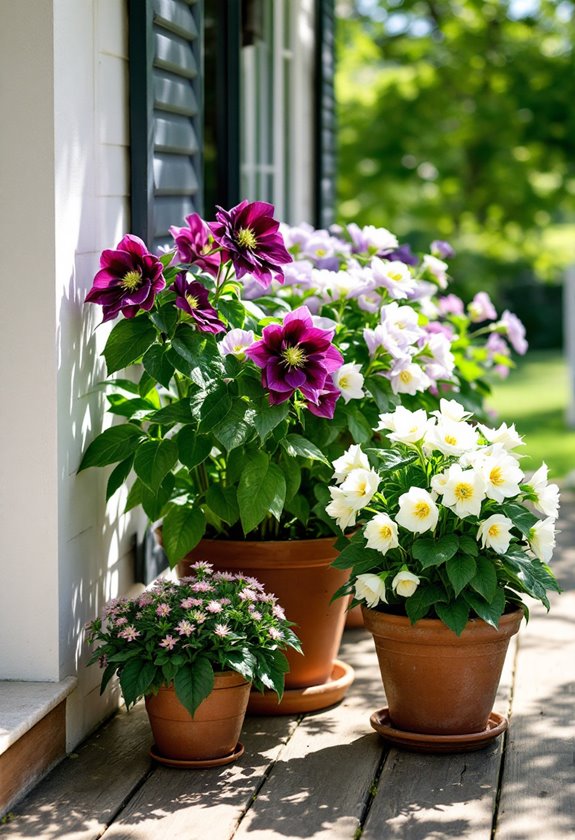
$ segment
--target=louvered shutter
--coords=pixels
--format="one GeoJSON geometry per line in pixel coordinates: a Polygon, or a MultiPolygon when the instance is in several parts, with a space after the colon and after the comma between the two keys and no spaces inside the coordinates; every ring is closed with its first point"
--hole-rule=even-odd
{"type": "Polygon", "coordinates": [[[315,222],[318,227],[326,228],[335,221],[336,187],[336,136],[334,79],[335,71],[335,15],[334,0],[317,0],[316,37],[316,113],[315,154],[315,222]]]}
{"type": "Polygon", "coordinates": [[[193,212],[202,213],[202,72],[203,11],[201,0],[130,0],[130,50],[131,199],[132,231],[143,238],[151,249],[170,241],[168,231],[171,224],[183,224],[184,217],[193,212]]]}

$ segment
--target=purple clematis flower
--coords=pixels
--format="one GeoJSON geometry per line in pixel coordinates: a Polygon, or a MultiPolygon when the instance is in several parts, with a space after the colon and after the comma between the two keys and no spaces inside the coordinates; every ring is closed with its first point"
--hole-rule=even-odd
{"type": "Polygon", "coordinates": [[[213,249],[213,241],[210,229],[196,212],[186,217],[187,226],[182,227],[170,226],[170,233],[174,239],[177,248],[178,258],[183,262],[196,264],[214,277],[217,275],[222,259],[222,253],[209,254],[213,249]]]}
{"type": "Polygon", "coordinates": [[[100,269],[94,279],[93,285],[86,297],[86,302],[100,304],[103,308],[103,322],[113,319],[121,311],[126,318],[133,318],[140,309],[148,310],[152,308],[156,294],[165,288],[166,282],[163,273],[163,266],[158,257],[149,252],[144,242],[136,235],[126,234],[118,244],[115,250],[107,249],[102,252],[100,260],[100,269]]]}
{"type": "Polygon", "coordinates": [[[398,261],[411,266],[416,266],[419,261],[416,255],[412,252],[409,244],[404,244],[391,251],[385,252],[385,258],[389,260],[398,261]]]}
{"type": "Polygon", "coordinates": [[[300,391],[307,400],[317,406],[320,401],[321,392],[329,389],[332,384],[330,374],[343,365],[343,358],[339,351],[332,345],[333,331],[314,327],[311,313],[305,305],[285,315],[283,324],[272,324],[264,328],[262,339],[246,349],[246,354],[257,365],[262,368],[262,385],[269,391],[270,404],[279,404],[290,398],[296,390],[300,391]]]}
{"type": "Polygon", "coordinates": [[[337,401],[341,395],[341,391],[336,387],[329,377],[325,383],[324,389],[319,392],[317,402],[308,401],[305,406],[312,414],[329,419],[333,418],[337,401]]]}
{"type": "Polygon", "coordinates": [[[448,242],[441,240],[435,240],[431,243],[430,248],[431,254],[443,260],[451,258],[455,256],[455,251],[452,246],[448,242]]]}
{"type": "Polygon", "coordinates": [[[207,289],[198,281],[187,281],[185,272],[181,272],[177,277],[170,289],[176,293],[176,307],[180,308],[194,319],[199,331],[215,334],[225,331],[225,326],[218,318],[217,312],[209,302],[207,289]]]}
{"type": "Polygon", "coordinates": [[[292,262],[292,258],[285,247],[283,239],[279,231],[279,222],[273,219],[274,206],[268,203],[259,201],[250,203],[246,199],[227,212],[219,206],[216,215],[217,221],[208,223],[211,231],[218,244],[224,249],[227,258],[231,259],[238,278],[250,273],[264,288],[268,288],[274,278],[281,283],[283,279],[282,265],[292,262]]]}

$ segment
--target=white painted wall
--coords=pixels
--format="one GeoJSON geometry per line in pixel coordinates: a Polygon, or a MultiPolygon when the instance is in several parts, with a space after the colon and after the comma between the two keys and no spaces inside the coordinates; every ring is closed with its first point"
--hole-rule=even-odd
{"type": "Polygon", "coordinates": [[[128,83],[126,3],[121,0],[0,0],[3,21],[0,30],[0,104],[5,118],[0,136],[0,249],[13,257],[0,262],[3,322],[0,332],[0,359],[4,397],[0,411],[3,477],[0,483],[0,559],[3,583],[0,589],[0,679],[55,681],[78,673],[79,687],[68,700],[68,747],[75,745],[111,708],[114,698],[99,699],[99,670],[85,667],[88,652],[83,640],[83,625],[97,614],[107,599],[127,592],[132,587],[130,545],[137,524],[130,517],[120,517],[122,490],[104,506],[105,475],[99,469],[76,475],[81,453],[103,424],[103,398],[90,390],[105,373],[100,355],[109,327],[94,329],[101,317],[100,308],[82,305],[97,268],[100,249],[113,246],[128,229],[128,83]]]}

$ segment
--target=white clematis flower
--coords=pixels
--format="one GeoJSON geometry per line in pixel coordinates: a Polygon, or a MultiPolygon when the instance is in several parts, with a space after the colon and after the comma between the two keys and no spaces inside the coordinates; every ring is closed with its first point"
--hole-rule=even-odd
{"type": "Polygon", "coordinates": [[[481,504],[486,496],[484,478],[480,473],[472,468],[464,471],[459,464],[452,464],[446,472],[446,481],[443,490],[443,504],[453,510],[461,519],[471,515],[479,516],[481,511],[481,504]]]}
{"type": "Polygon", "coordinates": [[[340,391],[346,404],[352,399],[361,399],[364,395],[363,386],[364,382],[364,378],[361,372],[361,365],[353,363],[348,363],[343,365],[331,375],[335,385],[340,391]]]}
{"type": "Polygon", "coordinates": [[[393,393],[396,394],[400,393],[413,395],[426,390],[432,385],[432,381],[421,367],[417,364],[413,362],[405,363],[402,359],[392,370],[388,375],[393,393]]]}
{"type": "MultiPolygon", "coordinates": [[[[493,429],[482,424],[478,424],[479,429],[487,441],[492,444],[501,444],[508,452],[523,444],[523,439],[517,432],[513,423],[510,427],[506,423],[502,423],[498,429],[493,429]]],[[[511,452],[514,457],[518,457],[515,453],[511,452]]]]}
{"type": "Polygon", "coordinates": [[[417,287],[417,281],[412,275],[408,266],[400,261],[383,261],[378,257],[374,257],[371,263],[373,278],[377,287],[384,287],[392,298],[397,299],[406,299],[417,287]]]}
{"type": "Polygon", "coordinates": [[[420,578],[407,570],[402,570],[396,574],[392,582],[392,590],[398,595],[404,597],[411,597],[415,592],[420,582],[420,578]]]}
{"type": "Polygon", "coordinates": [[[446,455],[459,456],[478,449],[478,434],[470,424],[464,421],[457,421],[442,417],[434,425],[430,425],[425,440],[425,449],[431,451],[437,450],[446,455]]]}
{"type": "Polygon", "coordinates": [[[367,506],[376,492],[380,482],[380,478],[377,472],[372,469],[367,469],[359,468],[351,471],[342,483],[339,488],[346,496],[348,500],[348,504],[357,511],[367,506]]]}
{"type": "Polygon", "coordinates": [[[365,600],[368,607],[373,608],[381,601],[387,604],[385,581],[383,578],[375,574],[368,573],[359,575],[354,583],[355,595],[358,600],[365,600]]]}
{"type": "Polygon", "coordinates": [[[385,555],[389,550],[395,548],[399,545],[397,524],[385,513],[377,513],[364,528],[364,534],[367,539],[366,545],[367,547],[378,551],[385,555]]]}
{"type": "Polygon", "coordinates": [[[465,420],[471,416],[471,413],[466,411],[463,405],[455,400],[448,400],[444,398],[440,398],[440,409],[430,413],[440,420],[448,419],[457,422],[465,420]]]}
{"type": "Polygon", "coordinates": [[[333,462],[334,471],[334,477],[337,483],[341,483],[349,474],[353,469],[362,469],[369,470],[370,467],[368,459],[358,443],[350,446],[346,452],[333,462]]]}
{"type": "Polygon", "coordinates": [[[505,554],[509,546],[511,538],[510,530],[513,526],[512,521],[506,517],[500,514],[494,514],[487,519],[480,523],[477,534],[477,540],[480,540],[482,548],[492,548],[497,554],[505,554]]]}
{"type": "Polygon", "coordinates": [[[548,484],[548,469],[545,462],[534,474],[528,483],[534,495],[538,498],[532,502],[535,508],[546,516],[556,520],[559,512],[559,488],[557,484],[548,484]]]}
{"type": "Polygon", "coordinates": [[[348,496],[337,487],[330,487],[329,490],[332,500],[326,507],[326,512],[335,520],[339,528],[343,531],[347,528],[356,524],[357,509],[350,504],[348,496]]]}
{"type": "Polygon", "coordinates": [[[523,472],[519,467],[516,459],[507,452],[498,450],[482,459],[478,467],[485,481],[487,497],[501,503],[505,498],[516,497],[520,492],[520,484],[524,478],[523,472]]]}
{"type": "Polygon", "coordinates": [[[539,521],[530,529],[529,536],[529,543],[536,557],[547,564],[551,559],[555,545],[555,526],[554,521],[550,516],[544,520],[539,521]]]}
{"type": "Polygon", "coordinates": [[[399,511],[395,518],[397,523],[411,532],[416,533],[422,533],[435,528],[438,520],[439,511],[430,493],[423,488],[413,487],[399,498],[399,511]]]}
{"type": "Polygon", "coordinates": [[[392,427],[393,431],[386,436],[391,440],[402,443],[416,443],[422,440],[425,436],[429,422],[426,412],[422,409],[411,411],[400,405],[392,415],[380,415],[380,423],[376,430],[381,430],[392,427]],[[391,421],[392,426],[388,425],[391,421]]]}

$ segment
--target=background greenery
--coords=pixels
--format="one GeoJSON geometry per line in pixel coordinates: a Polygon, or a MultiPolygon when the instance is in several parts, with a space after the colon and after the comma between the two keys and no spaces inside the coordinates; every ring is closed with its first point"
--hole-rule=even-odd
{"type": "Polygon", "coordinates": [[[479,289],[488,289],[499,309],[510,307],[526,322],[531,347],[561,346],[561,282],[565,266],[574,261],[575,221],[575,40],[574,3],[564,0],[339,0],[337,97],[339,110],[339,221],[387,226],[417,250],[425,250],[434,238],[448,239],[458,251],[452,265],[456,291],[468,297],[479,289]]]}

